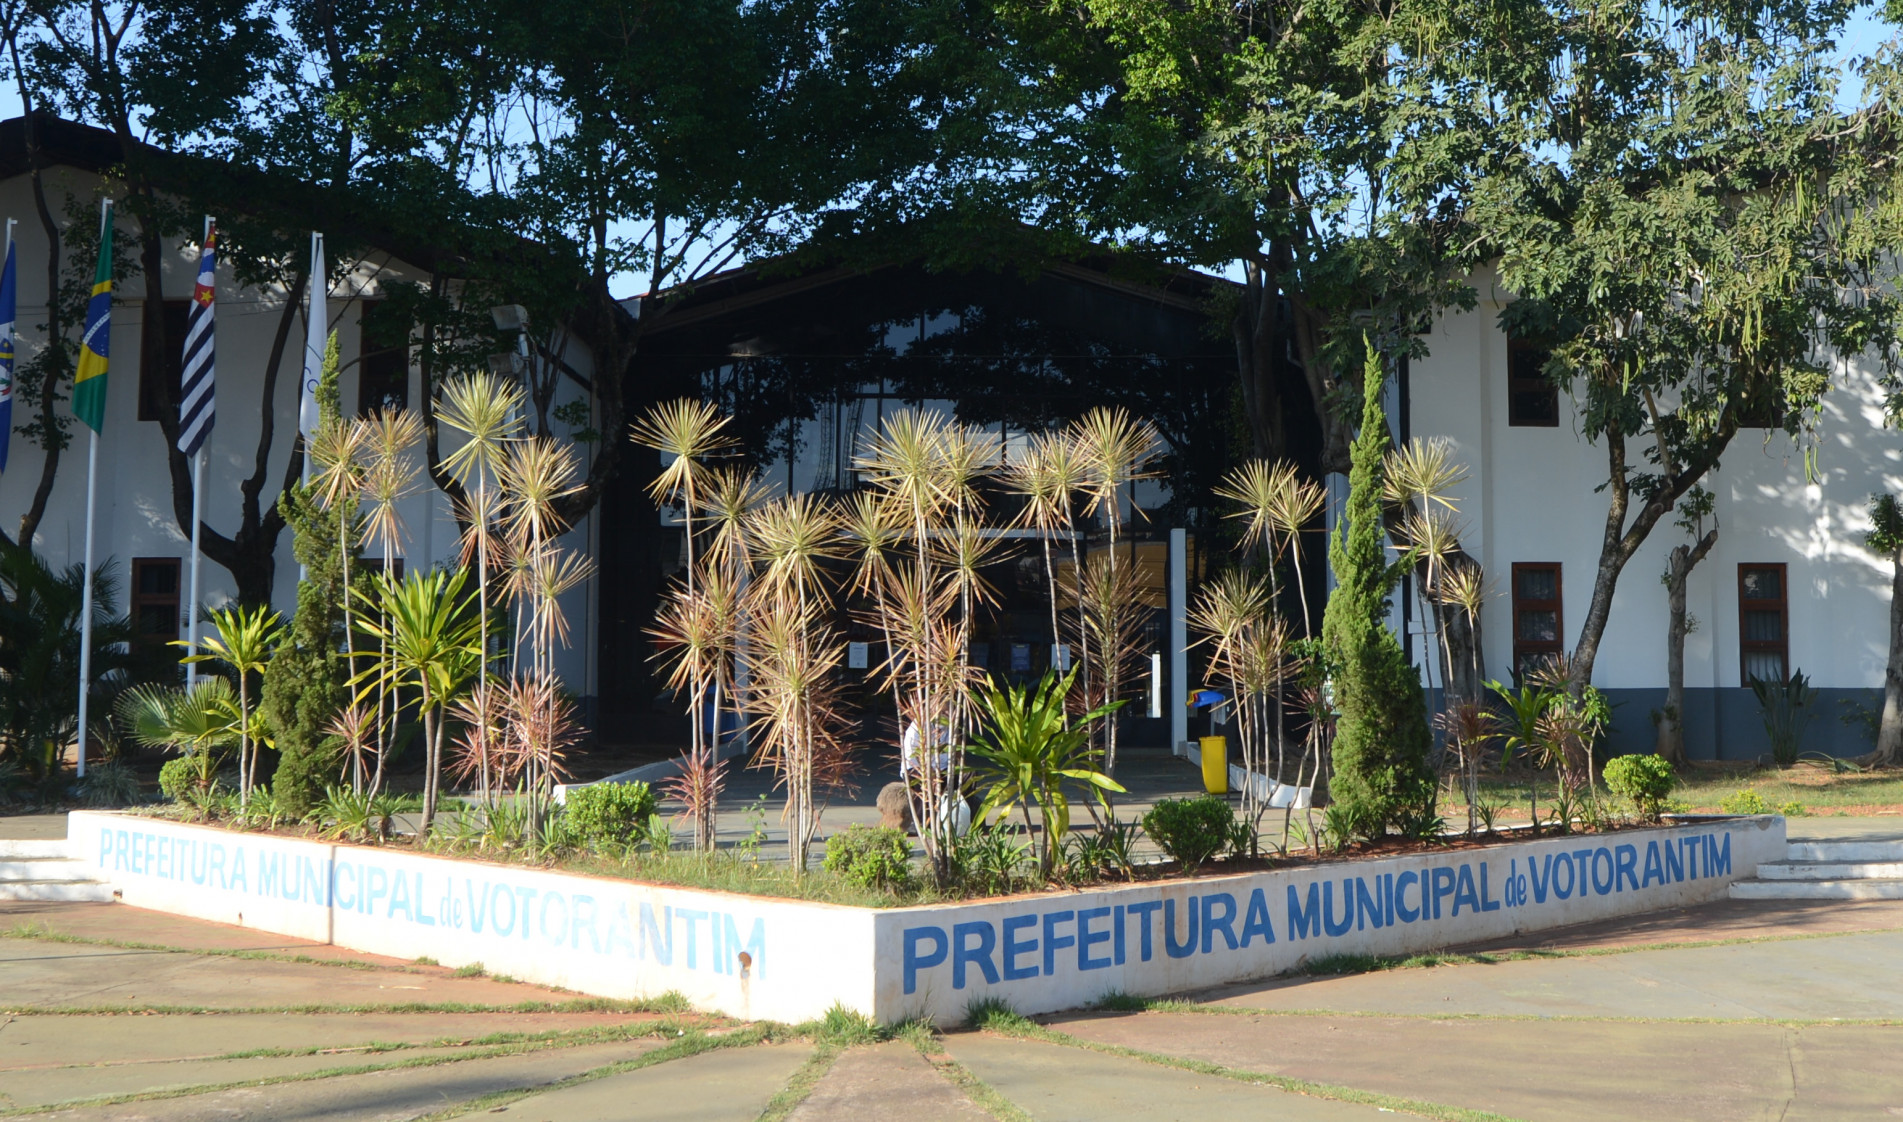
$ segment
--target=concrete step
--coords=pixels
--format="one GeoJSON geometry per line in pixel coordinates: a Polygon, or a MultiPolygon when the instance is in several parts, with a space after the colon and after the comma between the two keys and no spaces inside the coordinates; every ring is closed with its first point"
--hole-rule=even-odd
{"type": "Polygon", "coordinates": [[[111,902],[114,898],[112,887],[104,882],[86,880],[0,880],[0,901],[111,902]]]}
{"type": "Polygon", "coordinates": [[[1797,880],[1751,879],[1735,881],[1728,887],[1731,899],[1903,899],[1903,878],[1857,878],[1853,879],[1797,880]]]}
{"type": "Polygon", "coordinates": [[[69,843],[67,839],[0,839],[0,859],[23,858],[63,858],[69,856],[69,843]]]}
{"type": "Polygon", "coordinates": [[[1810,841],[1790,842],[1787,846],[1787,859],[1794,862],[1903,862],[1903,838],[1892,840],[1866,841],[1810,841]]]}
{"type": "Polygon", "coordinates": [[[0,882],[23,880],[74,880],[93,879],[85,866],[79,861],[65,856],[15,857],[0,855],[0,882]]]}
{"type": "Polygon", "coordinates": [[[1860,879],[1903,879],[1903,861],[1826,862],[1814,861],[1762,862],[1758,867],[1758,876],[1763,879],[1793,881],[1860,879]]]}

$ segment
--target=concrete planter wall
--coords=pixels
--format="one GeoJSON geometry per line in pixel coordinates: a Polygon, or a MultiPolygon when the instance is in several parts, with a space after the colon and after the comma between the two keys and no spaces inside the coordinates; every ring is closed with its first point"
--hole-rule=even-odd
{"type": "Polygon", "coordinates": [[[450,967],[479,962],[495,972],[602,996],[633,999],[678,990],[698,1007],[742,1017],[799,1022],[840,1003],[886,1022],[922,1015],[952,1023],[973,1000],[996,996],[1026,1014],[1077,1007],[1113,991],[1158,995],[1271,975],[1336,954],[1402,954],[1721,898],[1730,883],[1785,855],[1785,821],[1767,815],[1596,836],[1506,843],[1486,848],[972,903],[877,910],[753,897],[242,833],[123,814],[76,812],[70,816],[71,853],[113,884],[125,903],[406,958],[427,955],[450,967]]]}

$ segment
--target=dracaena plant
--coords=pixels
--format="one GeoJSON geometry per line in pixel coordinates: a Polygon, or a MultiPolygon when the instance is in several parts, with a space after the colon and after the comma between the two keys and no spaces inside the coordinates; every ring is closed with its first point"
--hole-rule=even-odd
{"type": "Polygon", "coordinates": [[[1061,676],[1048,671],[1036,686],[1000,686],[988,677],[974,697],[980,721],[971,741],[964,747],[985,795],[979,809],[979,819],[993,823],[1018,812],[1027,835],[1034,843],[1039,876],[1048,879],[1070,828],[1073,792],[1107,810],[1107,794],[1126,790],[1100,769],[1101,753],[1092,743],[1093,726],[1109,718],[1124,702],[1118,701],[1093,708],[1073,719],[1066,704],[1079,670],[1074,669],[1061,676]],[[1036,807],[1041,830],[1034,829],[1030,810],[1036,807]]]}

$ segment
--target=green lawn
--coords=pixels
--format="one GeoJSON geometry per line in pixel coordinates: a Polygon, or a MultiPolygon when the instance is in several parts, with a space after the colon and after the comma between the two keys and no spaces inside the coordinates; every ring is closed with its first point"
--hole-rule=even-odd
{"type": "MultiPolygon", "coordinates": [[[[1811,813],[1862,815],[1903,812],[1903,768],[1839,773],[1824,765],[1805,763],[1788,769],[1756,768],[1695,764],[1681,773],[1680,784],[1671,798],[1690,812],[1721,812],[1721,802],[1740,789],[1754,789],[1773,810],[1795,802],[1811,813]]],[[[1528,818],[1528,775],[1520,774],[1510,778],[1482,777],[1481,802],[1503,804],[1501,820],[1524,821],[1528,818]]],[[[1542,817],[1549,811],[1556,784],[1550,771],[1537,776],[1542,817]]],[[[1465,818],[1465,803],[1457,796],[1443,801],[1442,812],[1449,822],[1465,818]]]]}

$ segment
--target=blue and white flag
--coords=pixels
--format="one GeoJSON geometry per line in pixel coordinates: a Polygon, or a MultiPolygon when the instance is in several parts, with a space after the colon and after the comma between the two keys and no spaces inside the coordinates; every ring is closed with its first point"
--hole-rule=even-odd
{"type": "Polygon", "coordinates": [[[15,365],[15,328],[17,316],[17,292],[15,247],[12,237],[12,223],[8,222],[4,266],[0,273],[0,473],[5,470],[10,441],[15,365]]]}
{"type": "Polygon", "coordinates": [[[201,250],[198,273],[189,310],[183,350],[178,448],[188,458],[195,457],[211,432],[215,421],[214,378],[214,343],[216,241],[215,223],[209,223],[201,250]]]}

